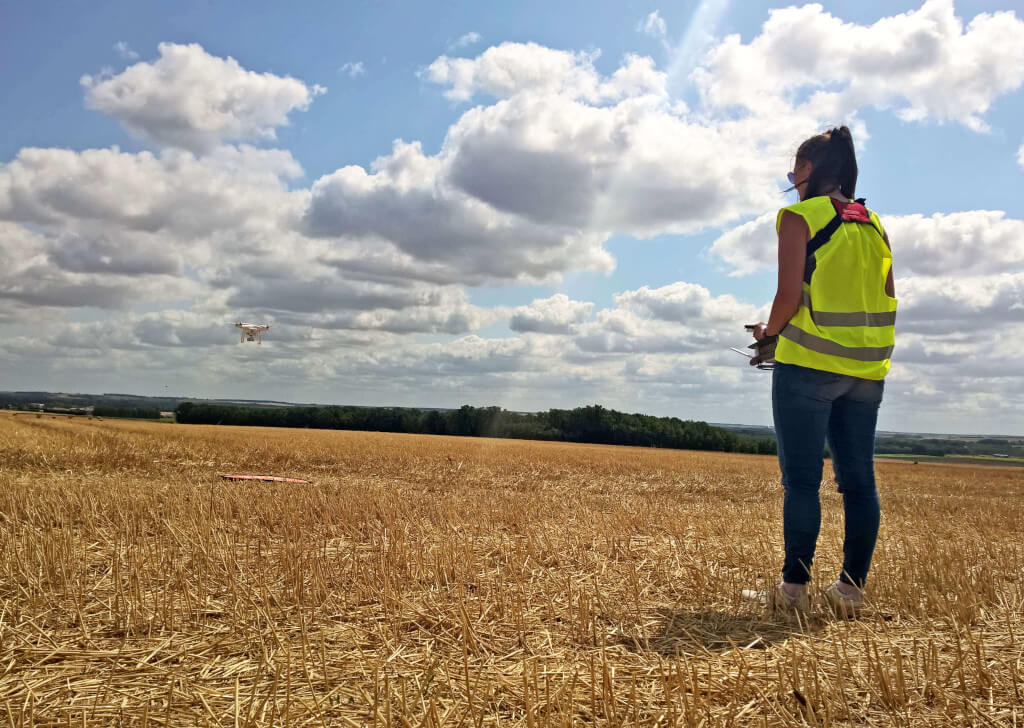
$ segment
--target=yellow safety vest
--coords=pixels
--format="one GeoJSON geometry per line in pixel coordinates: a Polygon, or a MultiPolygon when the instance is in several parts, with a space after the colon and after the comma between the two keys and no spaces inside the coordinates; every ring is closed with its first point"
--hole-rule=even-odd
{"type": "Polygon", "coordinates": [[[891,253],[884,240],[880,220],[874,212],[867,210],[869,220],[858,221],[844,220],[829,196],[817,196],[780,210],[777,219],[777,232],[785,210],[800,215],[806,222],[810,232],[800,307],[779,335],[775,356],[775,361],[872,380],[883,380],[890,368],[890,357],[894,346],[897,299],[886,295],[885,285],[892,262],[891,253]]]}

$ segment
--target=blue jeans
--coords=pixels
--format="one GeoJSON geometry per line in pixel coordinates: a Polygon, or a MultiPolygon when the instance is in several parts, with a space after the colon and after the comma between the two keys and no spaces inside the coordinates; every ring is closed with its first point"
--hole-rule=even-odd
{"type": "Polygon", "coordinates": [[[772,391],[773,414],[784,493],[783,521],[785,557],[782,573],[784,581],[799,584],[808,583],[821,520],[819,489],[822,477],[824,444],[827,438],[839,491],[843,496],[845,516],[844,561],[840,580],[863,588],[870,565],[880,524],[880,506],[875,484],[873,452],[878,409],[883,395],[884,381],[864,379],[778,362],[773,370],[772,391]]]}

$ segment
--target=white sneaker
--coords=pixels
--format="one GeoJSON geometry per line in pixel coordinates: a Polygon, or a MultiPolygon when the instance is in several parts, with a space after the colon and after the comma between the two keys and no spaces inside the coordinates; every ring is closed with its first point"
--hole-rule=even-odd
{"type": "Polygon", "coordinates": [[[761,603],[771,612],[779,612],[790,613],[795,612],[806,613],[810,611],[810,601],[806,590],[801,590],[797,596],[791,596],[783,587],[781,581],[772,590],[760,590],[744,589],[741,593],[742,598],[761,603]]]}
{"type": "Polygon", "coordinates": [[[852,594],[840,589],[840,583],[838,580],[830,585],[824,590],[823,595],[830,608],[839,616],[846,618],[854,618],[864,606],[863,590],[844,583],[842,586],[856,590],[852,594]]]}

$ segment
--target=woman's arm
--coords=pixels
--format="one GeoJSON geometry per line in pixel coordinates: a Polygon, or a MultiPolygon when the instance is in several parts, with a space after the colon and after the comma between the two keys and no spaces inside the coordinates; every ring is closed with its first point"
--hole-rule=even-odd
{"type": "Polygon", "coordinates": [[[762,324],[755,328],[754,337],[759,340],[767,335],[777,335],[785,326],[798,309],[801,301],[807,245],[810,236],[808,226],[802,217],[786,210],[782,215],[779,230],[778,259],[779,263],[777,291],[767,324],[762,324]]]}

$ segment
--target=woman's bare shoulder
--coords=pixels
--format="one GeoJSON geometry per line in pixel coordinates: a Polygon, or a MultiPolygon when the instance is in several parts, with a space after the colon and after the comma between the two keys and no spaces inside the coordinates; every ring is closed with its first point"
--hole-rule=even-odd
{"type": "Polygon", "coordinates": [[[780,238],[797,238],[802,237],[805,241],[809,236],[809,227],[804,217],[788,209],[783,209],[780,214],[778,231],[780,238]]]}

